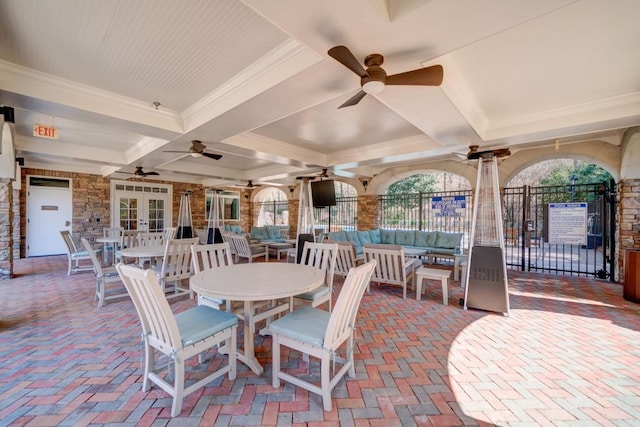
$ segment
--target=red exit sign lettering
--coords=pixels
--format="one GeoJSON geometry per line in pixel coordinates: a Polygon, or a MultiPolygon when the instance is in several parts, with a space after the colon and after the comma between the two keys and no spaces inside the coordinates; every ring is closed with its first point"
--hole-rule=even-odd
{"type": "Polygon", "coordinates": [[[33,126],[33,135],[38,137],[57,140],[58,138],[58,130],[51,126],[37,124],[33,126]]]}

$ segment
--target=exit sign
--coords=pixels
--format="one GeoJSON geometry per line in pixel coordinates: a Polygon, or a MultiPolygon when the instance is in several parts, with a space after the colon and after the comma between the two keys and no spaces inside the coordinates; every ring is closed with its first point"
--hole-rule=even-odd
{"type": "Polygon", "coordinates": [[[57,140],[58,138],[58,130],[51,126],[37,124],[33,126],[33,135],[38,137],[57,140]]]}

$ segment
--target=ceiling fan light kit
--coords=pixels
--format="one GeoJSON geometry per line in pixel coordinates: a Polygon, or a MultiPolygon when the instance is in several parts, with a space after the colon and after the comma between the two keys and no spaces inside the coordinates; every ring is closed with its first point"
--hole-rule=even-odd
{"type": "Polygon", "coordinates": [[[388,76],[385,71],[381,66],[384,61],[384,57],[379,54],[372,54],[367,56],[364,61],[366,71],[346,46],[335,46],[328,51],[329,55],[356,74],[361,78],[361,91],[337,108],[341,108],[358,104],[363,97],[367,94],[378,94],[382,92],[387,85],[407,85],[430,86],[438,86],[442,83],[443,75],[443,69],[441,65],[436,65],[396,74],[388,76]]]}

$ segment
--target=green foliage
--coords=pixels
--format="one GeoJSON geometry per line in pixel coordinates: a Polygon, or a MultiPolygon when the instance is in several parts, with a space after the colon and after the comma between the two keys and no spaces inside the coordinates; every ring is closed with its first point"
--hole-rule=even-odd
{"type": "Polygon", "coordinates": [[[575,161],[573,166],[569,166],[560,164],[554,167],[547,176],[540,179],[540,185],[544,186],[573,185],[599,183],[612,179],[612,177],[607,171],[592,163],[586,163],[579,161],[575,161]]]}
{"type": "Polygon", "coordinates": [[[389,186],[386,193],[388,195],[393,195],[422,192],[423,193],[429,193],[435,191],[436,178],[432,175],[428,174],[416,174],[405,178],[394,183],[389,186]]]}

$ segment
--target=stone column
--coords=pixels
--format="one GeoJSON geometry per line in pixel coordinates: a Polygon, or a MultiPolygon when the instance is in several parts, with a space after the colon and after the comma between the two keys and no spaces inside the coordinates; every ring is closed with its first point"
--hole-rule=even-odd
{"type": "Polygon", "coordinates": [[[12,278],[13,274],[13,205],[12,201],[13,197],[13,192],[12,181],[9,179],[0,179],[0,280],[7,280],[12,278]]]}
{"type": "Polygon", "coordinates": [[[617,270],[621,281],[624,276],[624,261],[625,249],[636,249],[640,248],[640,179],[623,179],[618,184],[618,195],[619,199],[617,216],[618,230],[618,239],[617,270]]]}
{"type": "Polygon", "coordinates": [[[379,218],[378,212],[379,208],[379,197],[376,195],[360,195],[358,198],[358,230],[369,230],[379,228],[378,220],[379,218]]]}

